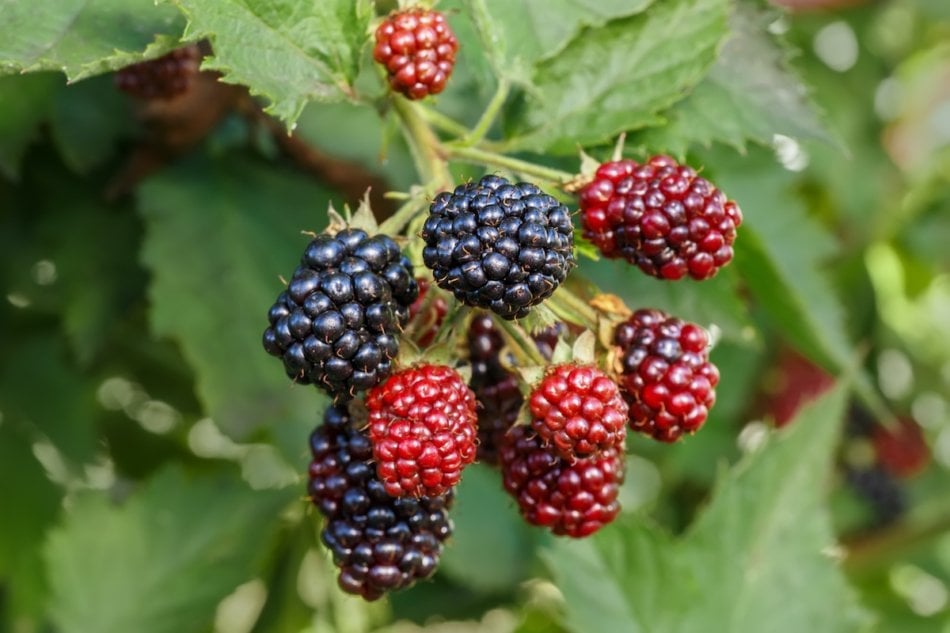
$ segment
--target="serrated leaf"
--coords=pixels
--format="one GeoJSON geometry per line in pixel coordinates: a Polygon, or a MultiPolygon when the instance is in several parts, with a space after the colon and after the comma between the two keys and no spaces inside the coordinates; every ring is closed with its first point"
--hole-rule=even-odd
{"type": "Polygon", "coordinates": [[[177,11],[171,6],[156,6],[154,0],[36,0],[29,2],[6,0],[2,5],[3,19],[0,23],[0,74],[22,71],[54,70],[64,72],[71,81],[117,69],[146,58],[156,57],[176,47],[183,23],[177,11]]]}
{"type": "Polygon", "coordinates": [[[214,163],[197,158],[148,180],[140,189],[140,210],[146,222],[147,233],[142,253],[143,263],[153,272],[149,293],[152,303],[151,322],[156,334],[176,340],[197,375],[197,393],[205,409],[226,433],[240,439],[263,427],[290,434],[284,447],[297,463],[300,453],[293,443],[306,437],[306,428],[314,426],[314,410],[320,402],[321,392],[312,387],[292,386],[279,360],[268,356],[261,347],[261,336],[267,325],[266,312],[283,288],[279,275],[290,276],[307,241],[300,230],[321,227],[326,223],[327,194],[302,176],[279,171],[265,164],[228,157],[226,162],[214,163]]]}
{"type": "Polygon", "coordinates": [[[186,14],[188,21],[185,37],[190,40],[211,39],[215,55],[205,59],[201,68],[220,71],[225,82],[246,85],[253,94],[267,98],[271,103],[266,109],[292,127],[308,101],[339,101],[354,95],[353,83],[358,73],[362,48],[368,40],[367,34],[372,13],[371,3],[366,0],[321,0],[317,2],[300,2],[296,0],[165,0],[174,2],[186,14]]]}
{"type": "Polygon", "coordinates": [[[611,21],[600,27],[586,29],[556,56],[540,63],[531,78],[536,90],[526,91],[523,99],[511,108],[508,146],[512,148],[565,153],[574,153],[577,147],[610,142],[619,133],[655,124],[659,121],[657,113],[682,98],[684,91],[696,84],[714,60],[718,46],[727,34],[728,0],[664,0],[653,5],[642,14],[611,21]]]}
{"type": "Polygon", "coordinates": [[[37,137],[41,123],[48,115],[56,92],[62,82],[62,78],[52,73],[44,73],[24,76],[0,77],[0,174],[10,179],[18,178],[20,171],[20,161],[30,143],[37,137]]]}
{"type": "Polygon", "coordinates": [[[730,472],[717,488],[711,503],[683,538],[673,539],[637,518],[625,518],[586,541],[557,543],[545,557],[565,598],[569,627],[576,632],[631,633],[658,631],[677,633],[707,633],[712,625],[723,631],[763,631],[789,633],[817,628],[831,632],[850,632],[869,622],[839,569],[825,551],[834,545],[834,537],[822,503],[845,404],[846,388],[840,387],[802,411],[790,429],[730,472]]]}
{"type": "Polygon", "coordinates": [[[251,491],[234,472],[215,476],[188,477],[178,469],[161,472],[119,508],[111,504],[105,494],[90,494],[79,498],[66,517],[63,526],[52,533],[46,545],[45,556],[52,589],[50,612],[62,633],[186,633],[209,630],[215,605],[238,585],[251,577],[255,562],[260,560],[269,535],[278,525],[280,509],[293,497],[293,491],[251,491]]]}
{"type": "Polygon", "coordinates": [[[497,75],[530,85],[532,65],[537,61],[555,55],[586,26],[601,27],[610,20],[630,16],[644,11],[654,0],[529,0],[518,2],[506,0],[464,0],[465,9],[481,38],[484,51],[497,75]]]}
{"type": "Polygon", "coordinates": [[[748,141],[770,145],[775,134],[781,134],[801,139],[815,139],[836,142],[823,123],[809,97],[805,86],[788,64],[789,50],[767,32],[767,24],[775,18],[772,12],[758,10],[746,4],[739,4],[733,13],[730,23],[731,36],[727,40],[717,61],[688,97],[672,108],[665,116],[668,120],[667,125],[647,130],[636,140],[653,151],[665,151],[683,156],[691,143],[707,145],[720,141],[743,151],[748,141]]]}

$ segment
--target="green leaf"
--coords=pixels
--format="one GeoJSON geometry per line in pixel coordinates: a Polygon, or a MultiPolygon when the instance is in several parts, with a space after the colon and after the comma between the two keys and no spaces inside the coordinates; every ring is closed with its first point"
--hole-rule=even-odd
{"type": "Polygon", "coordinates": [[[230,156],[218,163],[196,158],[149,180],[140,188],[140,208],[148,229],[141,257],[153,274],[149,295],[152,301],[151,322],[156,334],[176,340],[197,376],[197,392],[206,411],[226,433],[238,439],[246,439],[253,430],[271,426],[295,434],[285,447],[297,462],[308,429],[314,425],[321,392],[312,387],[292,386],[279,360],[265,354],[260,340],[267,323],[266,312],[284,287],[280,275],[289,278],[307,241],[301,230],[321,230],[326,222],[327,194],[302,176],[276,170],[265,163],[257,163],[230,156]]]}
{"type": "Polygon", "coordinates": [[[236,473],[190,478],[177,469],[161,472],[119,508],[111,504],[105,494],[90,494],[79,498],[66,517],[63,526],[51,533],[44,551],[53,595],[49,605],[52,616],[62,633],[183,633],[209,630],[216,604],[239,584],[249,579],[279,519],[279,511],[293,496],[293,492],[256,492],[244,487],[236,473]]]}
{"type": "Polygon", "coordinates": [[[728,0],[663,0],[641,14],[609,22],[600,27],[586,29],[555,57],[543,61],[536,68],[532,81],[537,90],[529,90],[509,114],[511,118],[508,143],[511,148],[570,153],[577,147],[605,143],[619,133],[659,123],[658,113],[682,98],[684,92],[698,82],[714,60],[718,46],[727,34],[728,0]]]}
{"type": "Polygon", "coordinates": [[[20,161],[29,145],[38,135],[40,125],[49,113],[53,98],[62,79],[53,73],[46,73],[24,76],[0,77],[0,174],[10,179],[18,178],[20,171],[20,161]]]}
{"type": "Polygon", "coordinates": [[[644,11],[654,0],[554,0],[528,0],[520,2],[511,2],[507,0],[464,0],[465,9],[479,33],[484,50],[497,75],[530,85],[532,65],[539,60],[554,56],[585,27],[602,27],[610,20],[630,16],[644,11]]]}
{"type": "Polygon", "coordinates": [[[43,605],[46,588],[39,551],[45,532],[59,514],[61,493],[49,480],[39,462],[33,457],[29,438],[9,421],[4,421],[0,426],[0,497],[7,508],[19,510],[5,513],[3,527],[0,531],[0,579],[9,581],[5,587],[11,591],[10,601],[14,614],[38,613],[43,605]]]}
{"type": "Polygon", "coordinates": [[[718,59],[706,77],[687,98],[674,106],[665,116],[670,121],[661,127],[651,128],[635,140],[654,151],[666,151],[683,156],[691,143],[707,145],[720,141],[743,151],[748,141],[770,145],[775,133],[802,139],[816,139],[835,142],[824,125],[809,98],[807,89],[788,64],[789,50],[767,32],[767,25],[776,16],[771,12],[757,10],[746,4],[740,4],[735,10],[730,21],[731,36],[726,42],[718,59]]]}
{"type": "Polygon", "coordinates": [[[185,38],[192,40],[210,38],[215,54],[204,61],[203,68],[220,71],[225,82],[247,85],[253,94],[263,96],[271,102],[267,110],[292,126],[309,100],[337,101],[354,96],[353,83],[359,71],[362,49],[367,40],[372,7],[368,0],[321,0],[317,2],[300,2],[296,0],[171,0],[183,10],[189,20],[185,38]]]}
{"type": "Polygon", "coordinates": [[[182,25],[181,17],[173,7],[156,7],[154,0],[40,0],[21,2],[7,0],[3,4],[3,20],[0,24],[0,74],[22,71],[53,70],[64,72],[71,81],[117,69],[146,58],[156,57],[175,47],[182,25]]]}
{"type": "Polygon", "coordinates": [[[845,404],[846,388],[840,387],[805,409],[791,427],[730,472],[717,488],[712,501],[685,536],[676,540],[643,523],[640,518],[626,519],[584,542],[558,542],[545,557],[565,598],[569,627],[576,632],[635,633],[650,631],[707,633],[712,623],[720,630],[739,631],[799,632],[804,630],[853,631],[869,621],[827,551],[835,542],[822,502],[845,404]]]}

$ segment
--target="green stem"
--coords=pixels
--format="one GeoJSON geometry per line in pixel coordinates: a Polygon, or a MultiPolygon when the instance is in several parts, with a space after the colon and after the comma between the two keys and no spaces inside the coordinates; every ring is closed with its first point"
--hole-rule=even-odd
{"type": "Polygon", "coordinates": [[[846,555],[844,561],[844,567],[849,571],[854,572],[886,564],[950,532],[950,514],[944,514],[930,518],[928,521],[915,524],[904,524],[870,536],[845,542],[846,555]]]}
{"type": "Polygon", "coordinates": [[[583,322],[577,323],[596,332],[598,320],[598,313],[588,303],[566,288],[561,288],[552,295],[547,303],[548,308],[564,321],[573,322],[579,319],[583,322]]]}
{"type": "Polygon", "coordinates": [[[537,164],[471,147],[467,147],[454,144],[444,144],[443,149],[445,155],[449,158],[481,165],[506,169],[521,174],[535,177],[550,182],[562,185],[573,179],[576,175],[564,171],[542,166],[537,164]]]}
{"type": "Polygon", "coordinates": [[[470,133],[467,127],[444,114],[428,107],[422,106],[418,110],[421,117],[427,122],[437,129],[458,138],[466,137],[470,133]]]}
{"type": "Polygon", "coordinates": [[[495,121],[500,110],[507,99],[510,89],[510,82],[503,77],[499,82],[495,93],[476,125],[460,142],[461,145],[466,146],[476,145],[482,141],[495,121]]]}
{"type": "Polygon", "coordinates": [[[440,142],[438,138],[420,114],[417,105],[399,96],[394,96],[393,101],[394,109],[402,122],[403,131],[422,181],[438,190],[451,188],[453,183],[444,158],[440,152],[440,142]]]}
{"type": "Polygon", "coordinates": [[[548,361],[544,357],[539,350],[535,341],[525,330],[515,323],[509,320],[500,318],[493,318],[494,322],[501,330],[503,335],[508,341],[516,355],[520,356],[528,360],[532,364],[543,366],[547,365],[548,361]]]}
{"type": "Polygon", "coordinates": [[[420,209],[424,207],[425,201],[422,195],[418,194],[413,196],[379,226],[379,233],[387,235],[394,235],[402,231],[405,226],[411,222],[420,209]]]}

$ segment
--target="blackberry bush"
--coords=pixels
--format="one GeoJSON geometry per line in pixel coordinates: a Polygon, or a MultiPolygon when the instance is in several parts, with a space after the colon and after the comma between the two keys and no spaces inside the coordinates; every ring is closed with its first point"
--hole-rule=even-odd
{"type": "Polygon", "coordinates": [[[198,73],[202,55],[198,45],[192,44],[172,51],[164,56],[151,60],[134,64],[117,71],[114,77],[115,84],[122,91],[136,98],[147,100],[168,100],[186,93],[191,87],[198,73]]]}

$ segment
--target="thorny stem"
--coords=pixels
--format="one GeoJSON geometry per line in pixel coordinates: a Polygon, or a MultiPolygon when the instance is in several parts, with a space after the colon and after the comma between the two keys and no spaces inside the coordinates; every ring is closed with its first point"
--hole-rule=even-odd
{"type": "Polygon", "coordinates": [[[495,121],[500,110],[507,99],[511,85],[507,79],[501,78],[499,82],[495,93],[476,125],[459,143],[463,146],[472,146],[481,142],[484,138],[495,121]]]}
{"type": "Polygon", "coordinates": [[[562,185],[573,179],[575,175],[564,171],[539,165],[533,163],[472,147],[467,147],[456,144],[445,144],[442,148],[446,157],[472,163],[506,169],[520,174],[532,176],[555,184],[562,185]]]}
{"type": "Polygon", "coordinates": [[[521,326],[509,320],[501,318],[493,318],[494,322],[499,328],[512,350],[517,355],[529,360],[531,364],[543,366],[549,363],[540,352],[535,342],[521,326]]]}

